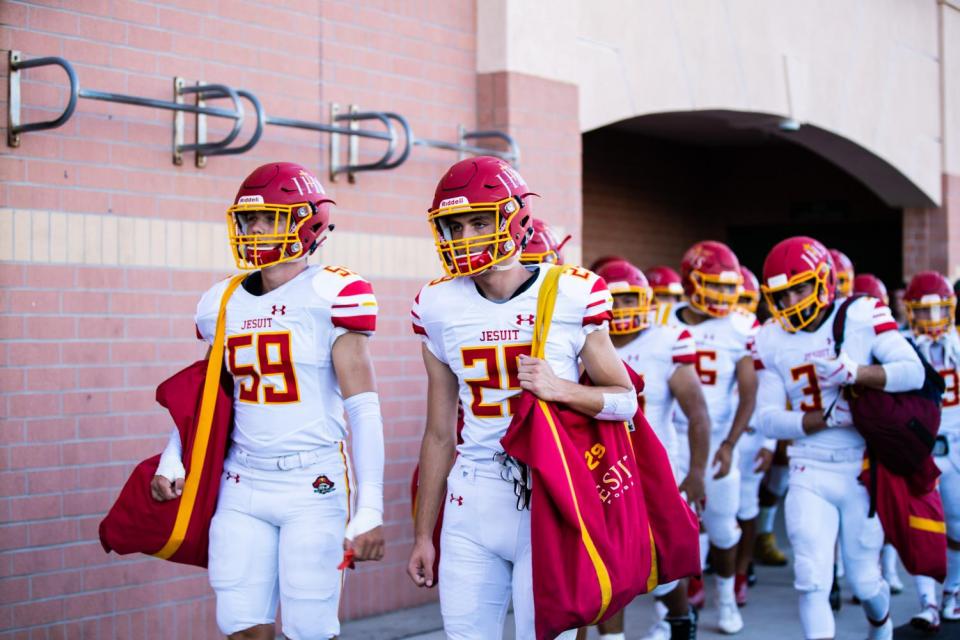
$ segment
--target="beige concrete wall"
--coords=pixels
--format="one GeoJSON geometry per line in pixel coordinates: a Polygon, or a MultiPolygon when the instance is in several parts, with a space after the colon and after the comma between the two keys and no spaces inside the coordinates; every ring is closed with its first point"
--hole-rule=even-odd
{"type": "MultiPolygon", "coordinates": [[[[941,81],[938,13],[944,13],[943,28],[948,37],[944,58],[955,68],[960,56],[960,18],[954,2],[942,5],[936,0],[803,0],[729,0],[710,2],[699,0],[606,0],[600,3],[583,0],[485,0],[478,4],[478,72],[514,71],[576,84],[579,88],[581,131],[587,131],[621,120],[649,113],[714,109],[767,113],[816,125],[858,143],[902,172],[934,202],[941,204],[941,178],[945,160],[953,167],[960,165],[960,137],[955,106],[948,118],[941,119],[941,81]],[[945,149],[941,144],[944,119],[950,122],[945,149]]],[[[960,103],[956,82],[950,82],[949,104],[960,103]]]]}

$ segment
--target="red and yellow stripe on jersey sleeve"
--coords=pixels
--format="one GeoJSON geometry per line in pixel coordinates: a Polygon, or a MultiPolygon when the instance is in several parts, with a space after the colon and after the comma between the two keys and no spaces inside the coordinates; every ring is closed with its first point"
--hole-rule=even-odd
{"type": "Polygon", "coordinates": [[[375,331],[378,307],[371,284],[365,280],[357,279],[343,287],[334,300],[331,306],[331,321],[334,326],[355,332],[371,334],[375,331]]]}

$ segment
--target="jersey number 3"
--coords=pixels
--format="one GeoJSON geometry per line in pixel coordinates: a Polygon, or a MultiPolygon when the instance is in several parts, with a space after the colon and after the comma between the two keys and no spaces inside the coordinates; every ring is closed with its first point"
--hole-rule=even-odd
{"type": "Polygon", "coordinates": [[[300,401],[298,386],[291,354],[290,332],[273,333],[243,334],[229,336],[227,340],[228,366],[238,386],[238,400],[249,403],[262,404],[296,403],[300,401]],[[255,349],[254,364],[238,364],[238,353],[245,349],[255,349]],[[265,380],[264,376],[282,376],[282,383],[278,384],[265,380]]]}
{"type": "MultiPolygon", "coordinates": [[[[461,350],[462,359],[464,368],[472,368],[482,365],[485,370],[485,376],[478,378],[463,379],[471,391],[472,399],[470,409],[477,418],[500,418],[505,416],[503,402],[483,402],[483,389],[517,390],[521,388],[518,376],[519,361],[520,355],[530,355],[532,344],[511,344],[513,345],[465,347],[461,350]]],[[[508,398],[507,415],[512,415],[520,394],[508,398]]]]}

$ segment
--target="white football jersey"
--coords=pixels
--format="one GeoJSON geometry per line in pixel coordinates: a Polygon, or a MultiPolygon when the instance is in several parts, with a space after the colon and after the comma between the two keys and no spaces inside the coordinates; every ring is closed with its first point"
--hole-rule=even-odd
{"type": "MultiPolygon", "coordinates": [[[[420,336],[431,353],[451,369],[459,380],[459,396],[464,412],[463,443],[458,446],[458,452],[468,460],[486,462],[503,449],[499,441],[505,434],[513,414],[513,400],[521,391],[517,373],[520,354],[529,356],[540,287],[551,264],[527,267],[538,275],[527,288],[504,302],[494,302],[482,296],[473,280],[468,277],[438,279],[424,286],[415,299],[411,313],[414,332],[420,336]]],[[[604,281],[587,269],[568,265],[559,279],[557,299],[549,331],[545,355],[556,376],[574,382],[579,379],[578,356],[589,333],[606,327],[611,315],[612,299],[604,281]]]]}
{"type": "MultiPolygon", "coordinates": [[[[820,391],[816,369],[809,359],[815,357],[834,358],[833,322],[841,303],[838,299],[829,315],[815,331],[786,332],[776,321],[763,324],[755,340],[754,353],[754,368],[775,372],[781,380],[786,394],[778,408],[788,406],[794,411],[819,411],[831,406],[838,397],[838,388],[820,391]]],[[[866,364],[872,362],[872,351],[876,336],[889,331],[897,331],[897,326],[888,308],[875,298],[863,297],[852,303],[847,310],[842,349],[855,363],[866,364]]],[[[853,426],[827,429],[798,439],[794,443],[836,449],[864,446],[864,441],[853,426]]]]}
{"type": "Polygon", "coordinates": [[[617,349],[618,355],[641,377],[644,386],[639,398],[640,408],[667,451],[672,454],[676,451],[677,435],[672,416],[675,400],[669,386],[669,379],[680,364],[696,364],[696,345],[688,329],[672,326],[652,325],[642,331],[627,344],[617,349]]]}
{"type": "MultiPolygon", "coordinates": [[[[229,300],[226,312],[225,367],[234,377],[234,426],[232,440],[242,449],[256,456],[275,457],[314,449],[344,440],[346,433],[341,392],[332,363],[332,346],[339,336],[350,331],[372,335],[375,329],[377,305],[371,285],[360,276],[342,267],[311,266],[281,287],[258,296],[238,287],[229,300]]],[[[213,341],[220,302],[228,280],[223,280],[204,294],[198,305],[196,320],[198,336],[209,343],[213,341]]]]}
{"type": "Polygon", "coordinates": [[[960,435],[960,339],[955,328],[953,328],[935,341],[925,337],[911,338],[927,360],[939,373],[944,381],[946,389],[942,397],[941,422],[939,432],[943,434],[955,434],[960,435]]]}
{"type": "MultiPolygon", "coordinates": [[[[736,366],[741,359],[751,355],[751,343],[759,326],[754,314],[739,309],[722,318],[710,318],[698,324],[687,324],[681,317],[681,310],[688,305],[684,304],[676,305],[666,321],[670,324],[685,328],[691,333],[697,349],[695,366],[700,379],[712,426],[712,440],[725,437],[732,425],[737,403],[733,393],[736,382],[736,366]]],[[[685,434],[688,428],[688,422],[683,412],[675,411],[674,418],[678,431],[685,434]]]]}

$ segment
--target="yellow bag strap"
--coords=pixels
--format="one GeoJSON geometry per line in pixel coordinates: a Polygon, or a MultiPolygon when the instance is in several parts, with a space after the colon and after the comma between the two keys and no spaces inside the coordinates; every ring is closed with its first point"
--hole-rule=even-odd
{"type": "Polygon", "coordinates": [[[543,359],[548,335],[558,292],[558,280],[565,267],[559,265],[555,265],[550,267],[541,286],[538,296],[536,316],[533,338],[531,349],[531,355],[536,358],[543,359]]]}
{"type": "MultiPolygon", "coordinates": [[[[559,434],[559,429],[546,402],[538,399],[537,404],[548,424],[559,456],[576,515],[581,536],[581,542],[590,559],[595,571],[601,596],[601,602],[596,617],[590,624],[597,624],[606,612],[612,597],[612,586],[609,572],[591,536],[583,519],[569,464],[564,453],[559,434]]],[[[531,349],[531,355],[542,360],[545,356],[545,349],[558,292],[558,281],[565,267],[555,264],[549,270],[541,286],[538,296],[534,333],[531,349]]]]}
{"type": "Polygon", "coordinates": [[[223,363],[223,358],[227,302],[247,274],[238,274],[231,279],[221,299],[214,338],[206,370],[199,417],[190,459],[190,471],[186,477],[173,529],[166,543],[154,556],[167,560],[179,549],[185,537],[199,490],[199,485],[208,448],[212,423],[223,363]]]}

